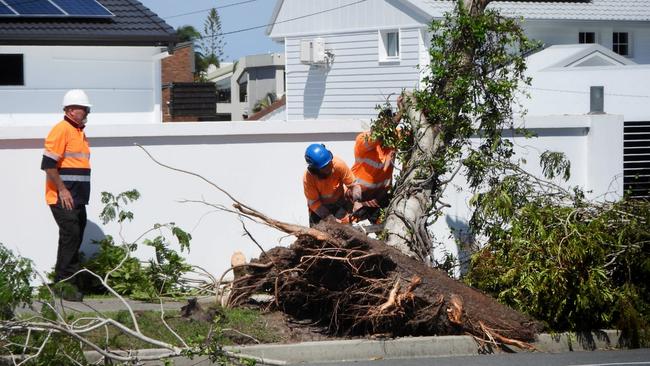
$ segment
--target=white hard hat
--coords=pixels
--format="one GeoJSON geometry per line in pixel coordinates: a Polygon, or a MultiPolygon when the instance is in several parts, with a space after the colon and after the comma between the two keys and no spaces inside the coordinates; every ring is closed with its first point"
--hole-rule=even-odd
{"type": "Polygon", "coordinates": [[[62,104],[64,108],[65,107],[73,105],[85,106],[86,107],[92,107],[92,106],[87,95],[83,90],[79,89],[71,89],[64,95],[62,104]]]}

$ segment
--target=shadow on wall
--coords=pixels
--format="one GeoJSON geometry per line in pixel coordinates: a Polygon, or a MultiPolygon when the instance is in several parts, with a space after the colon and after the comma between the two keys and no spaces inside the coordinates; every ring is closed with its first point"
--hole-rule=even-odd
{"type": "Polygon", "coordinates": [[[100,246],[97,242],[104,239],[106,235],[104,233],[102,229],[95,223],[89,220],[88,220],[86,226],[82,243],[80,249],[80,254],[83,254],[84,261],[89,259],[93,257],[100,252],[100,246]]]}
{"type": "Polygon", "coordinates": [[[326,81],[328,73],[328,69],[320,66],[311,65],[310,67],[305,85],[303,99],[303,114],[305,119],[314,119],[319,117],[320,112],[323,102],[326,86],[326,81]]]}
{"type": "Polygon", "coordinates": [[[460,218],[446,215],[445,220],[454,238],[458,253],[459,271],[461,276],[467,273],[470,264],[471,256],[475,251],[475,239],[473,234],[470,229],[468,222],[460,218]]]}

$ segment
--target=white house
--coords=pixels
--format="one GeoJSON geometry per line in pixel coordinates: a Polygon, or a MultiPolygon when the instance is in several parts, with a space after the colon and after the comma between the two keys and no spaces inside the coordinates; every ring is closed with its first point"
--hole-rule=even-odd
{"type": "Polygon", "coordinates": [[[206,80],[215,82],[217,86],[217,114],[230,116],[225,120],[242,120],[256,112],[255,106],[270,93],[279,99],[284,93],[284,74],[285,60],[283,54],[272,53],[266,54],[244,56],[234,63],[224,63],[220,68],[209,70],[206,76],[206,80]]]}
{"type": "Polygon", "coordinates": [[[161,82],[160,59],[168,55],[167,51],[176,41],[175,30],[136,0],[76,0],[57,3],[53,0],[44,2],[24,2],[0,3],[0,126],[23,126],[50,125],[61,119],[61,98],[68,89],[77,88],[86,89],[93,104],[93,124],[161,123],[161,82]]]}
{"type": "MultiPolygon", "coordinates": [[[[307,0],[278,0],[266,33],[273,39],[285,44],[287,88],[286,116],[288,120],[354,118],[371,118],[376,115],[375,105],[394,99],[402,90],[417,88],[420,78],[417,66],[428,64],[427,48],[429,43],[427,29],[431,21],[452,9],[454,1],[432,0],[345,0],[329,1],[307,0]]],[[[523,26],[531,38],[541,40],[545,46],[564,44],[597,43],[637,64],[650,64],[650,6],[646,0],[575,0],[571,1],[495,1],[489,5],[510,16],[524,17],[523,26]]]]}

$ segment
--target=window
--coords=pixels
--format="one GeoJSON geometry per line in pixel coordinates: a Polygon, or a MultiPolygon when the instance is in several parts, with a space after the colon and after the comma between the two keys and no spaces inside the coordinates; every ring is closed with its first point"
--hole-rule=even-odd
{"type": "Polygon", "coordinates": [[[579,32],[579,43],[582,44],[592,44],[596,43],[596,36],[595,32],[579,32]]]}
{"type": "Polygon", "coordinates": [[[387,56],[390,57],[399,57],[399,33],[397,32],[390,32],[386,34],[387,41],[386,42],[386,46],[387,56]]]}
{"type": "Polygon", "coordinates": [[[239,84],[239,101],[242,102],[247,102],[247,87],[248,83],[246,82],[239,84]]]}
{"type": "Polygon", "coordinates": [[[615,52],[620,55],[627,56],[629,55],[629,34],[626,32],[613,32],[612,49],[615,52]]]}
{"type": "Polygon", "coordinates": [[[228,86],[228,88],[218,89],[217,90],[217,103],[231,103],[231,90],[228,86]]]}
{"type": "Polygon", "coordinates": [[[392,30],[388,31],[380,31],[380,42],[379,57],[380,61],[395,61],[399,60],[400,52],[399,31],[392,30]]]}
{"type": "Polygon", "coordinates": [[[0,54],[0,85],[24,85],[24,75],[23,54],[0,54]]]}

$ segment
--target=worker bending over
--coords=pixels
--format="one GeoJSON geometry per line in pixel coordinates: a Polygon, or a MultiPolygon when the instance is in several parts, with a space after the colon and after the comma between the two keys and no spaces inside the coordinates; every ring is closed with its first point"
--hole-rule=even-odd
{"type": "Polygon", "coordinates": [[[322,144],[312,144],[307,147],[305,154],[305,159],[308,165],[303,180],[304,192],[308,203],[310,227],[330,216],[334,216],[338,222],[348,223],[350,219],[349,214],[352,208],[352,201],[346,198],[360,199],[361,192],[359,187],[353,188],[354,177],[350,169],[343,160],[335,156],[322,144]],[[351,191],[346,194],[347,189],[351,191]]]}
{"type": "MultiPolygon", "coordinates": [[[[356,138],[354,150],[355,162],[351,170],[356,178],[355,183],[362,190],[359,199],[348,197],[354,201],[353,215],[356,220],[368,219],[371,223],[377,223],[380,215],[380,210],[389,204],[391,196],[392,179],[395,156],[395,150],[383,145],[381,138],[373,139],[370,130],[359,134],[356,138]]],[[[381,111],[380,118],[388,121],[377,121],[381,123],[391,122],[398,123],[401,116],[392,114],[391,110],[381,111]]]]}

